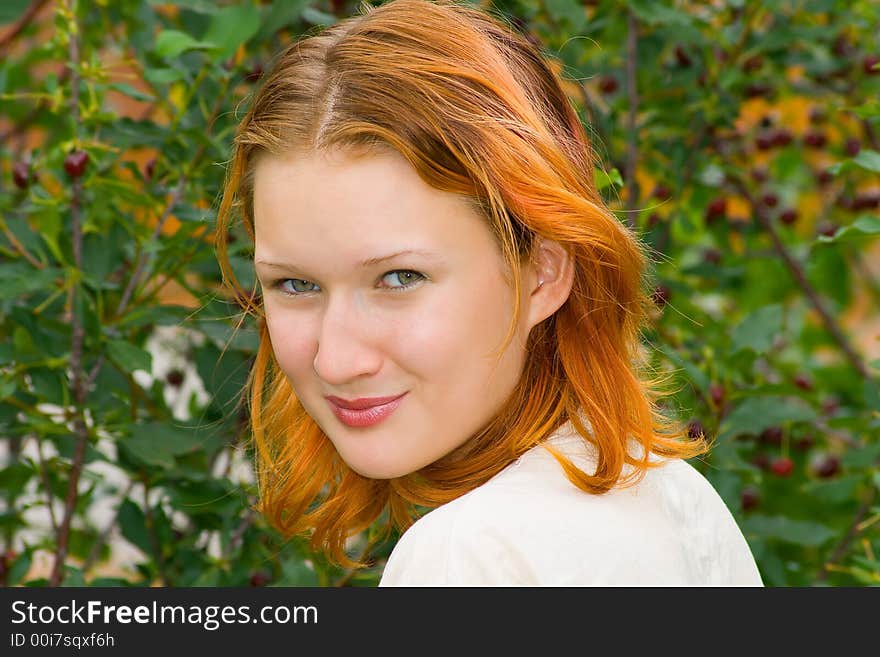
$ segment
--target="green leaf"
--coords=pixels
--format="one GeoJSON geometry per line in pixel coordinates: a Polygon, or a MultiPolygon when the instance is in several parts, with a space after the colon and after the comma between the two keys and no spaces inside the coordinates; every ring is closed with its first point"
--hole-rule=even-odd
{"type": "Polygon", "coordinates": [[[868,149],[859,152],[854,158],[836,163],[828,168],[829,172],[835,175],[856,167],[868,170],[873,172],[880,173],[880,152],[868,149]]]}
{"type": "Polygon", "coordinates": [[[722,422],[719,428],[719,438],[742,434],[759,434],[766,428],[779,425],[785,422],[814,422],[817,418],[817,413],[803,401],[797,398],[765,395],[761,396],[748,397],[733,410],[722,422]]]}
{"type": "Polygon", "coordinates": [[[17,298],[21,295],[44,291],[49,294],[57,288],[56,281],[63,275],[61,270],[53,267],[46,267],[42,269],[38,269],[23,261],[15,261],[0,264],[0,300],[17,298]]]}
{"type": "Polygon", "coordinates": [[[20,17],[26,10],[31,3],[31,0],[4,0],[4,2],[0,3],[0,24],[11,23],[20,17]]]}
{"type": "Polygon", "coordinates": [[[146,464],[170,469],[175,466],[174,456],[191,452],[201,447],[204,440],[194,432],[182,430],[175,426],[160,422],[153,422],[136,425],[132,430],[131,436],[119,442],[133,457],[146,464]]]}
{"type": "Polygon", "coordinates": [[[647,23],[653,25],[674,25],[684,27],[690,26],[693,21],[690,15],[682,11],[666,6],[654,0],[628,0],[626,4],[632,9],[638,18],[647,23]]]}
{"type": "Polygon", "coordinates": [[[302,12],[302,19],[310,24],[315,25],[329,26],[334,24],[337,22],[337,18],[333,15],[323,11],[321,11],[312,7],[306,7],[302,12]]]}
{"type": "Polygon", "coordinates": [[[773,304],[757,310],[745,317],[732,331],[731,336],[734,352],[748,348],[760,354],[766,352],[771,348],[774,337],[782,333],[783,315],[783,307],[779,304],[773,304]]]}
{"type": "Polygon", "coordinates": [[[107,351],[109,358],[127,372],[133,372],[137,370],[143,370],[149,373],[152,371],[152,355],[148,352],[135,345],[123,340],[113,340],[108,342],[107,347],[107,351]]]}
{"type": "Polygon", "coordinates": [[[204,14],[213,14],[217,9],[216,0],[147,0],[147,4],[151,6],[172,5],[185,9],[204,14]]]}
{"type": "Polygon", "coordinates": [[[594,168],[594,182],[598,190],[601,191],[611,186],[618,187],[622,187],[624,183],[620,173],[617,168],[612,168],[609,173],[599,168],[594,168]]]}
{"type": "Polygon", "coordinates": [[[565,24],[562,27],[570,28],[561,30],[564,34],[571,31],[578,32],[582,31],[587,21],[584,9],[580,2],[573,0],[545,0],[544,5],[548,13],[554,22],[560,22],[565,24]]]}
{"type": "Polygon", "coordinates": [[[262,42],[263,41],[280,30],[284,29],[299,19],[309,0],[288,0],[285,2],[276,2],[272,3],[262,21],[261,26],[256,36],[256,41],[262,42]]]}
{"type": "Polygon", "coordinates": [[[853,158],[853,162],[860,167],[876,173],[880,173],[880,152],[866,149],[867,150],[862,150],[853,158]]]}
{"type": "Polygon", "coordinates": [[[827,243],[832,243],[842,241],[848,241],[860,239],[870,236],[875,236],[880,235],[880,216],[874,215],[864,215],[859,217],[850,224],[838,231],[833,236],[819,235],[816,242],[827,243]]]}
{"type": "Polygon", "coordinates": [[[185,51],[196,49],[209,49],[214,47],[213,44],[203,42],[196,39],[187,33],[176,30],[165,30],[160,33],[156,39],[155,50],[160,56],[170,59],[176,57],[185,51]]]}
{"type": "Polygon", "coordinates": [[[141,91],[126,83],[114,83],[109,85],[110,88],[136,100],[144,102],[154,102],[155,97],[147,93],[141,91]]]}
{"type": "Polygon", "coordinates": [[[119,527],[124,538],[147,554],[152,551],[148,532],[146,526],[146,516],[140,507],[127,498],[121,502],[118,516],[119,520],[119,527]]]}
{"type": "Polygon", "coordinates": [[[796,520],[782,516],[773,516],[751,515],[742,520],[742,529],[745,535],[751,534],[774,539],[806,547],[819,547],[837,534],[824,525],[813,522],[796,520]]]}
{"type": "Polygon", "coordinates": [[[30,479],[35,473],[34,469],[20,462],[16,463],[15,462],[0,469],[0,487],[5,491],[7,495],[16,495],[24,492],[24,487],[30,479]]]}
{"type": "Polygon", "coordinates": [[[185,77],[183,70],[174,68],[148,68],[144,70],[144,76],[147,81],[156,86],[163,86],[182,79],[185,77]]]}
{"type": "Polygon", "coordinates": [[[829,480],[818,480],[807,483],[803,489],[804,493],[814,497],[816,501],[824,505],[831,504],[847,503],[854,499],[857,490],[864,480],[863,474],[856,474],[829,480]]]}
{"type": "Polygon", "coordinates": [[[28,549],[18,556],[11,566],[10,565],[6,585],[11,586],[18,584],[30,570],[32,562],[32,551],[28,549]]]}
{"type": "Polygon", "coordinates": [[[233,54],[239,45],[248,41],[258,30],[260,23],[260,14],[258,9],[251,5],[234,5],[220,9],[214,14],[206,32],[202,37],[202,41],[216,45],[220,50],[221,57],[227,57],[233,54]]]}

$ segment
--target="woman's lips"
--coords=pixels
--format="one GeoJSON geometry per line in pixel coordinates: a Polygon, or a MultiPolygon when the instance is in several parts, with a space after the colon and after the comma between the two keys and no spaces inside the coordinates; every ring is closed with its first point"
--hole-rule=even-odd
{"type": "Polygon", "coordinates": [[[349,402],[332,396],[327,399],[335,416],[344,424],[354,427],[365,427],[377,424],[392,414],[400,404],[407,393],[394,397],[354,400],[349,402]],[[349,409],[346,405],[354,407],[349,409]]]}

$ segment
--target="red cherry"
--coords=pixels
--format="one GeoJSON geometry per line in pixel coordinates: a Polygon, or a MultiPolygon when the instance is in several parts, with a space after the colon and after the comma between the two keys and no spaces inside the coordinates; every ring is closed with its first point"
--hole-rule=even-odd
{"type": "Polygon", "coordinates": [[[772,134],[772,142],[774,146],[781,147],[790,144],[793,139],[792,134],[788,130],[782,129],[777,129],[772,134]]]}
{"type": "Polygon", "coordinates": [[[803,390],[808,391],[812,390],[813,385],[811,378],[807,375],[803,373],[800,373],[795,376],[793,380],[795,385],[799,388],[803,390]]]}
{"type": "Polygon", "coordinates": [[[271,580],[271,575],[263,571],[257,571],[251,575],[250,580],[250,586],[255,587],[261,587],[267,585],[271,580]]]}
{"type": "Polygon", "coordinates": [[[654,212],[648,216],[647,224],[649,229],[654,227],[661,221],[661,217],[658,213],[654,212]]]}
{"type": "Polygon", "coordinates": [[[815,474],[821,478],[830,478],[836,475],[840,470],[841,464],[838,456],[830,454],[825,456],[815,464],[814,469],[815,474]]]}
{"type": "MultiPolygon", "coordinates": [[[[761,134],[756,138],[755,143],[757,148],[764,151],[769,150],[775,146],[774,133],[770,132],[761,134]]],[[[762,180],[758,182],[764,182],[762,180]]]]}
{"type": "Polygon", "coordinates": [[[671,196],[671,192],[668,187],[662,184],[658,184],[655,188],[653,192],[654,197],[660,200],[668,200],[671,196]]]}
{"type": "Polygon", "coordinates": [[[681,67],[690,67],[692,63],[691,59],[682,45],[677,45],[675,49],[675,56],[678,63],[681,67]]]}
{"type": "Polygon", "coordinates": [[[856,138],[848,138],[845,143],[845,151],[847,155],[851,157],[855,157],[859,153],[861,149],[861,145],[860,141],[856,138]]]}
{"type": "Polygon", "coordinates": [[[794,443],[794,445],[798,450],[804,451],[812,447],[815,443],[815,439],[812,434],[807,434],[797,439],[794,443]]]}
{"type": "Polygon", "coordinates": [[[26,189],[30,182],[30,168],[27,162],[23,161],[19,161],[14,164],[12,172],[12,176],[15,186],[21,189],[26,189]]]}
{"type": "Polygon", "coordinates": [[[779,200],[777,195],[773,193],[767,193],[762,196],[762,203],[768,207],[775,207],[778,203],[779,200]]]}
{"type": "Polygon", "coordinates": [[[880,67],[876,66],[880,63],[880,56],[876,55],[867,55],[863,60],[863,69],[866,74],[873,75],[880,74],[880,67]]]}
{"type": "Polygon", "coordinates": [[[699,439],[705,435],[705,431],[704,427],[702,423],[699,419],[692,419],[687,426],[688,436],[692,439],[699,439]]]}
{"type": "Polygon", "coordinates": [[[184,379],[184,374],[181,370],[177,369],[172,369],[167,373],[165,378],[167,382],[171,385],[175,387],[179,386],[183,383],[184,379]]]}
{"type": "Polygon", "coordinates": [[[76,178],[81,177],[84,173],[89,160],[89,157],[87,152],[80,150],[71,152],[67,155],[64,161],[64,169],[71,178],[76,178]]]}
{"type": "Polygon", "coordinates": [[[762,167],[755,167],[751,169],[750,174],[751,177],[755,182],[760,183],[766,182],[768,178],[768,172],[766,167],[760,166],[762,167]]]}
{"type": "Polygon", "coordinates": [[[741,504],[743,511],[749,511],[759,506],[760,498],[758,490],[752,487],[744,487],[741,492],[741,504]]]}
{"type": "Polygon", "coordinates": [[[856,211],[880,207],[880,191],[868,191],[857,195],[852,204],[852,209],[856,211]]]}
{"type": "Polygon", "coordinates": [[[671,294],[671,290],[666,286],[662,285],[658,285],[654,290],[652,296],[653,301],[659,306],[664,306],[668,301],[671,294]]]}
{"type": "Polygon", "coordinates": [[[783,211],[780,215],[780,221],[785,224],[788,225],[794,224],[797,220],[797,212],[793,209],[790,208],[783,211]]]}
{"type": "Polygon", "coordinates": [[[805,134],[803,140],[806,146],[813,148],[823,148],[827,143],[827,138],[824,133],[816,131],[812,131],[805,134]]]}
{"type": "Polygon", "coordinates": [[[821,405],[821,409],[824,415],[833,415],[837,411],[839,407],[839,403],[838,399],[832,396],[827,398],[822,401],[821,405]]]}
{"type": "Polygon", "coordinates": [[[725,389],[723,385],[719,383],[711,383],[709,389],[709,393],[712,400],[715,405],[720,406],[725,398],[725,389]]]}
{"type": "Polygon", "coordinates": [[[752,72],[757,70],[761,68],[763,64],[763,58],[759,55],[755,55],[750,57],[744,61],[742,67],[745,72],[752,72]]]}
{"type": "Polygon", "coordinates": [[[762,453],[758,453],[751,459],[751,463],[757,467],[762,470],[766,470],[770,467],[770,463],[769,459],[767,455],[762,453]]]}
{"type": "Polygon", "coordinates": [[[783,477],[787,477],[791,475],[794,469],[794,463],[789,457],[778,457],[772,461],[770,467],[772,472],[778,476],[783,477]]]}
{"type": "Polygon", "coordinates": [[[810,122],[815,124],[822,123],[826,120],[827,116],[825,109],[818,105],[816,106],[812,106],[809,111],[809,118],[810,122]]]}
{"type": "Polygon", "coordinates": [[[616,78],[612,76],[605,76],[600,80],[599,87],[602,92],[606,94],[611,94],[615,92],[618,88],[619,84],[616,78]]]}
{"type": "Polygon", "coordinates": [[[781,427],[777,426],[773,426],[767,428],[762,431],[759,437],[761,442],[766,444],[779,445],[782,443],[783,432],[781,427]]]}
{"type": "Polygon", "coordinates": [[[708,223],[710,223],[717,219],[724,217],[726,212],[726,199],[723,197],[717,197],[708,204],[705,213],[705,218],[708,223]]]}
{"type": "Polygon", "coordinates": [[[744,93],[747,98],[764,97],[772,95],[773,88],[769,85],[764,83],[750,83],[744,89],[744,93]]]}
{"type": "Polygon", "coordinates": [[[722,258],[722,254],[720,250],[713,247],[708,247],[703,253],[703,258],[705,262],[715,265],[719,264],[722,258]]]}
{"type": "Polygon", "coordinates": [[[827,170],[821,170],[816,172],[815,173],[815,177],[819,185],[824,187],[831,183],[835,177],[827,170]]]}
{"type": "Polygon", "coordinates": [[[817,232],[828,237],[832,237],[836,234],[838,226],[827,220],[823,220],[818,224],[817,228],[817,232]]]}

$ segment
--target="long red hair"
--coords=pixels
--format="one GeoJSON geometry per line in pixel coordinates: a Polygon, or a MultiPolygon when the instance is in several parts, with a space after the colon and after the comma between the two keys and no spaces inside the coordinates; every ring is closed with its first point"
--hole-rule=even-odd
{"type": "MultiPolygon", "coordinates": [[[[285,535],[310,534],[312,548],[345,567],[364,565],[346,554],[346,539],[370,526],[387,510],[387,528],[407,529],[421,510],[442,505],[481,485],[568,420],[599,452],[597,471],[585,473],[554,451],[572,483],[593,495],[637,482],[652,464],[650,454],[688,459],[709,449],[704,437],[691,438],[679,423],[661,413],[661,379],[650,376],[639,334],[651,307],[645,249],[603,202],[592,180],[596,158],[582,125],[544,56],[500,16],[449,0],[393,0],[378,7],[362,5],[361,13],[289,45],[266,75],[238,129],[217,222],[216,249],[225,282],[260,325],[260,343],[247,388],[262,513],[285,535]],[[371,480],[351,470],[339,457],[329,439],[305,411],[274,357],[259,297],[242,289],[230,266],[226,244],[231,223],[240,219],[253,238],[253,172],[256,159],[263,153],[312,152],[339,147],[354,149],[392,148],[404,155],[428,185],[469,198],[486,218],[506,261],[518,301],[520,268],[538,235],[560,243],[573,259],[575,274],[570,296],[559,310],[531,331],[522,379],[495,418],[462,448],[415,473],[390,480],[371,480]],[[627,446],[630,439],[642,445],[637,455],[627,446]]],[[[508,339],[512,336],[520,308],[516,305],[508,339]]]]}

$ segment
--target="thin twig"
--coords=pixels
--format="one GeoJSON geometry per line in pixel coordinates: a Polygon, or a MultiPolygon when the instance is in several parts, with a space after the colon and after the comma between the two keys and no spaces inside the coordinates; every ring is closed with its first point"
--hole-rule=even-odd
{"type": "Polygon", "coordinates": [[[48,0],[35,0],[25,11],[22,15],[12,26],[9,31],[0,38],[0,55],[8,47],[9,47],[14,40],[30,23],[43,6],[47,3],[48,0]]]}
{"type": "Polygon", "coordinates": [[[144,507],[146,523],[152,551],[153,550],[161,585],[166,586],[170,585],[162,552],[162,547],[157,535],[156,530],[155,521],[149,499],[149,483],[145,475],[142,480],[144,488],[144,507]]]}
{"type": "Polygon", "coordinates": [[[42,442],[40,438],[36,438],[37,454],[41,480],[44,487],[47,500],[47,506],[53,535],[57,535],[58,531],[58,525],[54,510],[54,496],[52,492],[44,459],[42,449],[42,442]]]}
{"type": "Polygon", "coordinates": [[[775,252],[780,256],[794,279],[822,320],[826,328],[851,364],[864,379],[871,379],[870,374],[862,359],[850,343],[839,324],[827,309],[821,298],[807,279],[803,269],[791,254],[782,241],[773,224],[761,205],[751,196],[745,183],[737,176],[731,176],[730,181],[750,204],[754,211],[755,216],[771,238],[775,252]]]}
{"type": "MultiPolygon", "coordinates": [[[[49,581],[49,586],[58,586],[63,578],[63,567],[67,556],[70,526],[78,495],[78,484],[83,466],[88,439],[88,432],[83,415],[86,392],[82,360],[83,355],[84,327],[77,311],[77,295],[81,292],[78,285],[73,285],[71,299],[71,326],[72,338],[70,362],[72,394],[76,405],[73,422],[76,441],[63,518],[58,532],[54,566],[49,581]]],[[[76,142],[82,125],[79,110],[80,79],[78,70],[80,57],[79,42],[79,26],[76,19],[76,0],[68,0],[67,7],[70,22],[69,37],[69,57],[71,93],[70,103],[76,142]]],[[[81,219],[82,177],[75,177],[72,182],[71,221],[71,239],[76,271],[81,271],[83,237],[81,219]]]]}
{"type": "Polygon", "coordinates": [[[634,230],[637,224],[635,216],[639,200],[640,192],[636,174],[638,159],[637,113],[638,109],[637,68],[638,24],[634,11],[629,8],[627,16],[627,46],[626,85],[628,100],[626,178],[628,188],[626,208],[626,220],[630,228],[634,230]]]}
{"type": "Polygon", "coordinates": [[[136,482],[130,480],[126,488],[123,492],[120,498],[120,503],[116,510],[112,519],[101,532],[94,543],[87,558],[82,567],[82,572],[87,573],[97,560],[100,555],[101,549],[108,540],[113,530],[116,526],[123,503],[131,492],[136,482]]]}
{"type": "Polygon", "coordinates": [[[828,574],[846,554],[850,544],[859,533],[859,525],[864,519],[874,502],[876,495],[876,488],[872,487],[869,499],[864,502],[859,508],[854,519],[846,533],[834,549],[828,561],[824,565],[824,569],[816,576],[816,582],[822,582],[827,578],[828,574]]]}
{"type": "Polygon", "coordinates": [[[0,228],[11,244],[16,252],[17,252],[27,260],[31,264],[38,269],[42,269],[46,266],[36,259],[21,243],[8,227],[5,221],[0,217],[0,228]]]}

